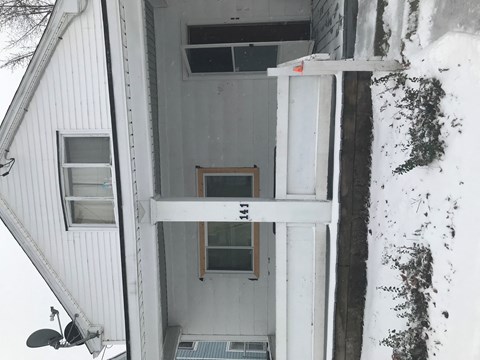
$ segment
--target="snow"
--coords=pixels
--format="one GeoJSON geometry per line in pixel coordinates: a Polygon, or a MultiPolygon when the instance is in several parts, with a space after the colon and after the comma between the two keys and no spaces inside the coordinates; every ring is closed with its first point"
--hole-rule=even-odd
{"type": "MultiPolygon", "coordinates": [[[[399,286],[403,283],[398,270],[392,269],[384,259],[386,254],[395,255],[399,247],[420,243],[430,247],[433,258],[432,287],[426,291],[431,297],[429,304],[430,326],[427,343],[430,359],[474,359],[480,356],[480,263],[477,259],[480,252],[480,216],[478,212],[478,200],[480,196],[480,162],[477,157],[480,152],[480,118],[478,107],[480,86],[480,36],[456,32],[447,34],[432,43],[431,27],[435,20],[435,0],[421,2],[417,32],[407,43],[403,54],[410,63],[407,73],[409,77],[433,77],[439,79],[446,94],[441,103],[441,109],[444,114],[442,136],[446,144],[444,157],[425,167],[418,167],[404,174],[394,174],[393,170],[408,158],[407,135],[409,120],[399,116],[395,103],[403,94],[402,90],[386,91],[386,84],[372,85],[374,136],[372,147],[372,169],[369,232],[368,238],[369,256],[367,263],[367,288],[362,356],[362,360],[391,359],[392,349],[378,343],[388,336],[389,329],[405,330],[405,323],[392,308],[401,301],[393,298],[392,294],[378,288],[382,286],[399,286]]],[[[398,30],[405,36],[405,26],[395,22],[403,20],[398,14],[401,2],[391,1],[385,10],[384,20],[390,21],[390,29],[394,29],[387,57],[401,59],[398,30]]],[[[358,57],[368,57],[371,52],[364,39],[357,51],[358,57]]],[[[371,33],[372,20],[359,20],[360,27],[371,33]]],[[[374,73],[377,78],[387,73],[374,73]]]]}

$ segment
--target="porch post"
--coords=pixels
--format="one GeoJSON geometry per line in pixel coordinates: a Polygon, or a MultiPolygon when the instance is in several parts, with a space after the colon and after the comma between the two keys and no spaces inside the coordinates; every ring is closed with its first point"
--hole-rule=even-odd
{"type": "Polygon", "coordinates": [[[365,71],[369,72],[376,71],[396,71],[403,70],[405,67],[397,61],[393,60],[354,60],[350,59],[342,60],[324,60],[320,59],[306,60],[299,59],[298,62],[293,61],[275,68],[268,68],[268,76],[303,76],[326,75],[334,75],[340,72],[351,71],[365,71]]]}
{"type": "Polygon", "coordinates": [[[297,223],[329,223],[331,219],[331,205],[330,201],[310,200],[285,200],[250,198],[239,199],[235,198],[157,198],[150,201],[151,222],[247,222],[274,222],[297,223]]]}

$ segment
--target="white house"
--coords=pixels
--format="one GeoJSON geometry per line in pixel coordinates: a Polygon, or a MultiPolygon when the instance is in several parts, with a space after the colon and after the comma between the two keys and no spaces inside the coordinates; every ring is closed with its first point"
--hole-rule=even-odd
{"type": "Polygon", "coordinates": [[[338,122],[340,103],[331,102],[341,89],[341,70],[371,68],[372,64],[326,61],[342,55],[342,21],[323,21],[341,14],[343,1],[289,0],[58,0],[46,31],[0,128],[0,154],[4,155],[0,184],[0,216],[72,318],[76,315],[82,334],[100,333],[86,344],[95,357],[106,344],[126,343],[128,359],[174,359],[179,342],[214,341],[244,343],[266,343],[272,359],[328,359],[332,324],[334,271],[327,280],[327,240],[336,234],[336,174],[338,122]],[[331,53],[288,63],[313,52],[331,53]],[[324,8],[336,9],[325,16],[324,8]],[[283,67],[265,71],[287,61],[283,67]]]}

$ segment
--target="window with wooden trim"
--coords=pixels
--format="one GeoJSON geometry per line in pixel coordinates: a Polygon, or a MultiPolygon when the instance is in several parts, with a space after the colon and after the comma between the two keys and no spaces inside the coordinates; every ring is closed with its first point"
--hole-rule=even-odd
{"type": "MultiPolygon", "coordinates": [[[[259,224],[250,222],[207,222],[199,224],[200,258],[200,278],[207,273],[245,273],[250,274],[255,278],[259,278],[259,224]]],[[[198,196],[203,197],[229,198],[230,197],[238,198],[259,197],[259,168],[197,168],[198,196]]]]}
{"type": "Polygon", "coordinates": [[[59,169],[64,212],[66,223],[68,229],[79,228],[79,229],[105,227],[114,227],[116,223],[115,216],[115,206],[112,176],[112,162],[110,136],[103,134],[59,134],[59,169]]]}

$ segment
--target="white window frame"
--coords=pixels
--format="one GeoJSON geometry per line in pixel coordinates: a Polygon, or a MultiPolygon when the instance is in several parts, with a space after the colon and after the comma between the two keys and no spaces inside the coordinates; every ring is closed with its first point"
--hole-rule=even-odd
{"type": "Polygon", "coordinates": [[[206,76],[229,75],[237,77],[241,75],[266,76],[267,71],[236,71],[234,49],[238,47],[247,47],[251,45],[255,46],[277,46],[277,54],[276,65],[284,61],[283,49],[290,44],[302,44],[308,48],[308,53],[311,53],[313,46],[313,41],[309,40],[299,40],[295,41],[287,41],[265,42],[230,43],[210,44],[182,45],[182,55],[188,77],[197,77],[205,78],[206,76]],[[201,49],[203,48],[230,48],[231,50],[232,63],[233,71],[229,72],[212,72],[198,73],[200,72],[192,73],[187,54],[187,49],[201,49]]]}
{"type": "Polygon", "coordinates": [[[198,342],[194,341],[184,341],[180,340],[177,347],[177,350],[195,351],[197,350],[197,348],[198,342]],[[180,344],[183,342],[192,342],[192,347],[180,347],[180,344]]]}
{"type": "Polygon", "coordinates": [[[265,353],[267,350],[268,346],[268,342],[252,341],[229,341],[227,344],[227,351],[230,352],[252,353],[265,353]],[[262,343],[263,345],[263,350],[252,350],[248,349],[248,344],[251,343],[262,343]],[[243,349],[233,349],[232,347],[234,343],[241,343],[245,344],[243,349]]]}
{"type": "MultiPolygon", "coordinates": [[[[252,278],[258,279],[259,275],[259,254],[260,250],[259,239],[259,223],[251,223],[252,230],[252,242],[251,246],[235,247],[235,249],[252,249],[252,270],[207,270],[207,264],[208,258],[207,251],[210,247],[208,245],[208,222],[201,222],[199,225],[199,251],[200,255],[199,264],[199,273],[201,279],[207,274],[245,274],[252,278]]],[[[256,167],[225,167],[223,168],[197,168],[197,186],[198,196],[205,197],[205,178],[209,176],[252,176],[252,197],[259,197],[259,169],[256,167]]],[[[229,248],[227,247],[212,247],[214,248],[229,248]]]]}
{"type": "MultiPolygon", "coordinates": [[[[192,73],[187,65],[188,61],[185,57],[185,46],[192,46],[188,44],[188,29],[190,26],[218,24],[231,25],[243,24],[242,25],[276,22],[303,22],[312,21],[311,17],[290,15],[284,16],[278,15],[272,21],[272,17],[259,16],[255,16],[247,18],[237,19],[217,17],[207,19],[191,18],[183,18],[181,21],[181,37],[182,41],[181,52],[181,56],[184,63],[183,70],[183,80],[199,80],[212,79],[219,80],[240,79],[244,80],[251,79],[264,79],[268,77],[266,72],[239,72],[235,73],[231,72],[227,73],[192,73]]],[[[306,55],[311,54],[313,50],[314,44],[314,40],[299,40],[294,42],[303,41],[308,43],[308,54],[303,54],[295,57],[297,58],[306,55]]],[[[277,64],[283,61],[282,47],[280,46],[277,56],[277,64]]],[[[199,46],[207,47],[213,44],[203,44],[199,46]]],[[[260,42],[253,42],[253,44],[260,44],[260,42]]],[[[223,46],[228,43],[217,44],[223,46]]],[[[289,41],[279,43],[288,43],[289,41]]],[[[252,43],[243,43],[243,45],[252,43]]],[[[240,44],[238,43],[230,43],[231,44],[240,44]]]]}
{"type": "Polygon", "coordinates": [[[116,197],[116,186],[115,173],[113,163],[113,153],[112,138],[110,133],[102,131],[76,132],[78,131],[63,131],[58,133],[58,165],[60,186],[63,209],[67,231],[74,231],[111,230],[116,228],[118,223],[118,217],[116,197]],[[101,167],[110,168],[112,180],[112,197],[92,197],[70,196],[66,196],[66,188],[65,169],[70,168],[83,168],[101,167]],[[66,163],[65,154],[65,139],[73,137],[85,138],[94,137],[109,138],[110,164],[96,163],[70,164],[66,163]],[[114,215],[114,224],[103,224],[99,223],[91,224],[78,224],[73,222],[73,218],[69,204],[70,201],[111,201],[114,215]]]}

